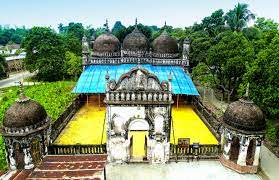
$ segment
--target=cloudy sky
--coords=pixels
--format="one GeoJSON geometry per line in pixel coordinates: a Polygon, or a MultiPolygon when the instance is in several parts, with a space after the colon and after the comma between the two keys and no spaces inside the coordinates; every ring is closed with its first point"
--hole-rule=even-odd
{"type": "Polygon", "coordinates": [[[21,26],[25,25],[26,27],[39,26],[49,26],[56,28],[59,23],[66,24],[70,22],[81,22],[85,25],[91,25],[94,27],[99,27],[103,25],[106,18],[110,21],[110,27],[116,20],[121,20],[124,25],[134,24],[135,19],[137,16],[139,22],[145,24],[162,26],[165,20],[167,24],[176,27],[183,27],[192,25],[195,22],[200,22],[203,17],[208,16],[214,11],[221,8],[226,12],[234,7],[238,2],[247,3],[251,9],[257,16],[271,18],[278,22],[279,22],[279,0],[98,0],[100,1],[92,0],[0,0],[1,9],[0,14],[0,25],[21,26]]]}

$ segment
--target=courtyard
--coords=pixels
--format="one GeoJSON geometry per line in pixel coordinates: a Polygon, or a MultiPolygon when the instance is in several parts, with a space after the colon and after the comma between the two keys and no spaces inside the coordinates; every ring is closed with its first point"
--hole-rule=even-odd
{"type": "MultiPolygon", "coordinates": [[[[98,100],[98,96],[91,96],[88,102],[90,103],[83,105],[58,137],[54,143],[64,145],[87,144],[101,144],[106,143],[106,124],[104,123],[105,117],[105,107],[102,102],[99,108],[98,100]]],[[[195,112],[191,106],[181,105],[178,107],[172,107],[173,121],[173,125],[171,128],[171,137],[170,142],[174,144],[178,144],[178,138],[190,138],[190,144],[197,142],[201,144],[218,144],[218,141],[195,112]]],[[[144,140],[144,138],[139,138],[140,140],[144,140]]],[[[143,142],[139,142],[140,144],[145,143],[143,142]]]]}

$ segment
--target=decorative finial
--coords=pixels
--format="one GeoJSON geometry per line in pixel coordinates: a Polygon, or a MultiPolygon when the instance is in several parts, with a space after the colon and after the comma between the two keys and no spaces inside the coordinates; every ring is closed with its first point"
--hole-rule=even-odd
{"type": "Polygon", "coordinates": [[[110,77],[108,71],[107,69],[105,79],[108,81],[110,77]]]}
{"type": "Polygon", "coordinates": [[[137,26],[137,17],[135,20],[135,26],[137,26]]]}
{"type": "Polygon", "coordinates": [[[165,20],[164,26],[166,27],[167,25],[165,20]]]}
{"type": "Polygon", "coordinates": [[[108,19],[106,19],[106,23],[104,25],[106,31],[108,32],[109,30],[108,23],[108,19]]]}
{"type": "Polygon", "coordinates": [[[17,82],[15,82],[19,84],[19,89],[20,87],[19,91],[20,91],[19,99],[15,100],[18,102],[25,102],[29,100],[29,98],[25,96],[24,91],[23,82],[21,81],[17,82]]]}
{"type": "Polygon", "coordinates": [[[168,76],[168,80],[171,81],[172,80],[172,76],[171,71],[168,76]]]}

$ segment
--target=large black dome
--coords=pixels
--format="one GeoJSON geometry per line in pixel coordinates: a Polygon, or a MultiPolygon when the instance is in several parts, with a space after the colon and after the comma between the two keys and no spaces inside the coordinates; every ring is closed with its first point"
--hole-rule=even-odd
{"type": "Polygon", "coordinates": [[[242,99],[239,100],[234,102],[230,104],[229,105],[224,114],[223,119],[224,123],[230,126],[235,129],[245,131],[261,131],[265,130],[266,123],[265,120],[263,113],[260,108],[251,101],[242,99]]]}
{"type": "Polygon", "coordinates": [[[137,25],[134,30],[124,38],[123,43],[123,48],[124,50],[135,51],[146,51],[148,46],[147,41],[147,39],[143,33],[138,30],[137,25]]]}
{"type": "Polygon", "coordinates": [[[169,54],[173,54],[178,53],[178,46],[176,40],[170,36],[169,35],[166,31],[163,31],[160,36],[156,38],[153,42],[153,52],[158,53],[169,54]]]}
{"type": "Polygon", "coordinates": [[[117,37],[113,35],[110,33],[106,32],[98,37],[95,41],[93,47],[93,52],[106,53],[120,52],[120,43],[117,37]]]}
{"type": "Polygon", "coordinates": [[[16,101],[13,105],[11,105],[4,115],[3,125],[4,127],[13,128],[20,128],[28,126],[37,124],[43,121],[47,118],[47,114],[43,106],[41,105],[37,102],[25,97],[21,97],[20,99],[16,101]]]}

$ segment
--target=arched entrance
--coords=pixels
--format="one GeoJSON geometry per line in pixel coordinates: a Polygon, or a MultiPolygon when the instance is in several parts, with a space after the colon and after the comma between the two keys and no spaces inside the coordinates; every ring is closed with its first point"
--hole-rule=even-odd
{"type": "Polygon", "coordinates": [[[255,148],[256,146],[255,139],[254,139],[250,140],[250,141],[247,151],[246,161],[246,165],[253,165],[254,158],[255,154],[255,148]]]}
{"type": "Polygon", "coordinates": [[[24,153],[22,148],[20,144],[18,142],[14,144],[15,150],[15,160],[17,169],[24,169],[25,164],[24,159],[24,153]]]}
{"type": "Polygon", "coordinates": [[[232,142],[231,146],[229,159],[234,162],[236,163],[238,159],[239,151],[240,147],[239,138],[237,137],[233,137],[232,140],[232,142]]]}
{"type": "Polygon", "coordinates": [[[147,140],[149,128],[149,125],[147,121],[143,119],[133,119],[135,120],[131,120],[128,127],[128,135],[130,142],[130,155],[131,159],[144,160],[146,159],[147,151],[147,140]]]}

